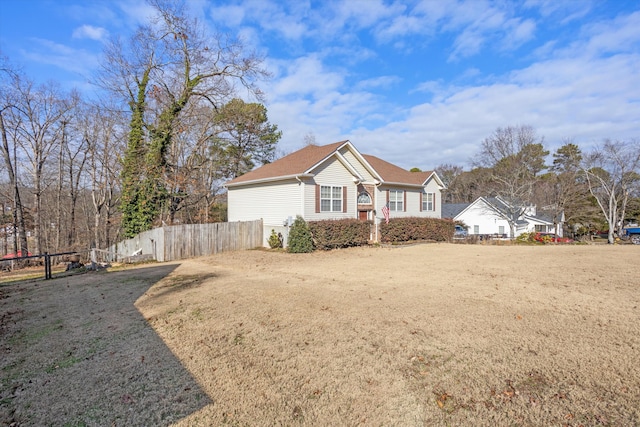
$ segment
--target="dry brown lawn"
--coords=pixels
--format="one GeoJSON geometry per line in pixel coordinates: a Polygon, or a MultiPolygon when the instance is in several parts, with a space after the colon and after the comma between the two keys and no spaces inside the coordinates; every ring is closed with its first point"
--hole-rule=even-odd
{"type": "Polygon", "coordinates": [[[0,352],[1,358],[0,423],[20,425],[110,425],[365,426],[599,426],[640,426],[640,248],[636,246],[504,246],[427,244],[400,248],[359,248],[299,255],[256,250],[114,272],[0,286],[0,352]]]}

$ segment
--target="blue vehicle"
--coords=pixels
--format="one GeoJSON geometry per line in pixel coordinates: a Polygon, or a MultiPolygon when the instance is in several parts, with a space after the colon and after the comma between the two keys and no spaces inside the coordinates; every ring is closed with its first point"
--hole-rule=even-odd
{"type": "Polygon", "coordinates": [[[460,225],[455,225],[454,238],[466,238],[468,234],[468,232],[466,228],[460,225]]]}
{"type": "Polygon", "coordinates": [[[622,237],[625,240],[629,239],[633,244],[635,244],[640,245],[640,227],[631,227],[623,229],[622,237]]]}

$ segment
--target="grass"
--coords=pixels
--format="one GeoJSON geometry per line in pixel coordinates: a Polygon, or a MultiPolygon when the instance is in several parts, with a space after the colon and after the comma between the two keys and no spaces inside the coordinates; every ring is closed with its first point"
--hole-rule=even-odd
{"type": "Polygon", "coordinates": [[[12,345],[15,345],[19,343],[22,345],[29,345],[33,343],[44,339],[54,332],[63,329],[63,322],[61,318],[57,320],[53,321],[53,323],[44,325],[44,326],[16,334],[9,339],[9,343],[12,345]]]}
{"type": "Polygon", "coordinates": [[[510,425],[527,426],[550,425],[640,425],[640,318],[636,267],[639,248],[629,245],[575,245],[519,246],[430,244],[388,248],[363,248],[294,255],[277,251],[245,251],[169,265],[101,274],[61,278],[57,286],[15,286],[0,303],[5,308],[21,305],[0,345],[12,347],[2,365],[3,385],[0,394],[0,424],[4,408],[14,408],[34,425],[45,419],[63,423],[196,426],[221,425],[510,425]],[[65,313],[62,331],[49,321],[51,311],[65,313]],[[21,393],[11,392],[19,384],[21,393]]]}

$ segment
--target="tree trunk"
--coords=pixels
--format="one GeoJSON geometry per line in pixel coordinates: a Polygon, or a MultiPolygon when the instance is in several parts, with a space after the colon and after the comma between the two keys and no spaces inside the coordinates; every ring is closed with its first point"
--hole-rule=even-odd
{"type": "Polygon", "coordinates": [[[4,120],[2,113],[0,111],[0,132],[2,140],[2,151],[9,177],[10,184],[13,190],[13,218],[14,240],[13,250],[16,255],[20,252],[26,255],[28,250],[27,240],[24,217],[24,209],[21,200],[17,179],[16,144],[13,145],[13,155],[14,161],[12,162],[4,120]]]}

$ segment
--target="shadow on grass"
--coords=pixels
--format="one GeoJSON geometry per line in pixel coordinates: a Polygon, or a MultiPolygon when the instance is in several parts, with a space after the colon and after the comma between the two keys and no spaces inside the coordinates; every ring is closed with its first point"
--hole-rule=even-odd
{"type": "Polygon", "coordinates": [[[0,392],[0,425],[114,425],[119,426],[144,425],[165,426],[177,421],[211,403],[207,395],[139,312],[134,304],[150,287],[170,274],[179,264],[173,264],[61,278],[43,282],[28,282],[7,287],[0,302],[0,366],[2,377],[0,392]]]}

